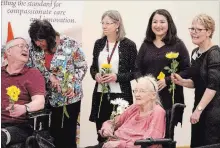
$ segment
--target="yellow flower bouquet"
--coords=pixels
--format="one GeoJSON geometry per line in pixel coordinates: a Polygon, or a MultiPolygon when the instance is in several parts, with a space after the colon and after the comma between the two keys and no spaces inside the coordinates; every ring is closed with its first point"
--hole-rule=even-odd
{"type": "MultiPolygon", "coordinates": [[[[175,73],[177,72],[179,63],[176,59],[178,58],[179,54],[178,52],[170,52],[165,55],[167,59],[168,59],[172,60],[171,65],[171,67],[169,67],[167,66],[163,68],[169,72],[167,73],[175,73]]],[[[175,83],[172,82],[169,89],[169,92],[172,92],[172,102],[174,105],[174,96],[176,87],[175,83]]]]}
{"type": "MultiPolygon", "coordinates": [[[[98,119],[99,117],[101,106],[103,95],[105,93],[109,93],[107,95],[109,100],[110,98],[109,94],[110,96],[110,88],[108,83],[102,83],[101,86],[101,93],[102,91],[101,95],[99,107],[98,114],[98,119]]],[[[110,64],[102,64],[101,67],[101,75],[107,74],[111,73],[111,69],[112,65],[110,64]]]]}
{"type": "Polygon", "coordinates": [[[14,110],[14,104],[17,100],[18,102],[18,100],[20,93],[20,89],[17,87],[13,85],[11,86],[7,88],[6,87],[7,93],[7,94],[9,97],[10,104],[11,102],[12,104],[11,110],[14,110]]]}

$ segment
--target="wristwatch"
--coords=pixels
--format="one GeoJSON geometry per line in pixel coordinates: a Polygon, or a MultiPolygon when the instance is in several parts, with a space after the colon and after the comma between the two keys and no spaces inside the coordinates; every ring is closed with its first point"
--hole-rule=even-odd
{"type": "Polygon", "coordinates": [[[197,110],[199,111],[203,111],[203,108],[201,106],[197,106],[197,110]]]}
{"type": "Polygon", "coordinates": [[[24,104],[24,105],[26,109],[26,113],[29,113],[30,111],[29,106],[26,104],[24,104]]]}

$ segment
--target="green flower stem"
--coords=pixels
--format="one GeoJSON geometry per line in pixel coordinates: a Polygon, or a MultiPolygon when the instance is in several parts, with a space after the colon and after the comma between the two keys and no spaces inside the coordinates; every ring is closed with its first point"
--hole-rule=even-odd
{"type": "Polygon", "coordinates": [[[172,83],[172,102],[174,105],[174,99],[175,89],[175,85],[176,84],[172,83]]]}
{"type": "Polygon", "coordinates": [[[14,104],[16,102],[11,99],[10,100],[11,105],[12,104],[11,110],[13,111],[14,109],[14,104]]]}
{"type": "MultiPolygon", "coordinates": [[[[64,119],[64,115],[66,115],[67,118],[70,118],[67,110],[66,105],[63,105],[63,109],[62,120],[61,128],[63,128],[64,119]]],[[[68,97],[65,97],[65,103],[67,98],[68,97]]]]}

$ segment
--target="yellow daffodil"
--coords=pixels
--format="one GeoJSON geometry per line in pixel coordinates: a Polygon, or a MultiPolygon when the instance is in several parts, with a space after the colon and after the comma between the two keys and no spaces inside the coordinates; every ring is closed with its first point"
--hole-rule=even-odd
{"type": "Polygon", "coordinates": [[[103,68],[107,68],[109,69],[113,66],[111,64],[102,64],[101,67],[103,68]]]}
{"type": "Polygon", "coordinates": [[[166,54],[166,58],[171,59],[176,59],[179,55],[179,53],[177,52],[170,52],[166,54]]]}
{"type": "Polygon", "coordinates": [[[165,74],[162,72],[161,71],[157,77],[158,80],[161,80],[165,78],[165,74]]]}
{"type": "Polygon", "coordinates": [[[7,88],[6,87],[7,93],[7,94],[10,98],[11,101],[16,102],[18,100],[20,93],[20,89],[13,85],[11,86],[7,88]]]}

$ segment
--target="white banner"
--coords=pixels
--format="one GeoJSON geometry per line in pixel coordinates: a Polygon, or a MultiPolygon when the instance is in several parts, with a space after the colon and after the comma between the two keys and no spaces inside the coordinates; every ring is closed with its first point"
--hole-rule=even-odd
{"type": "MultiPolygon", "coordinates": [[[[69,36],[73,38],[81,44],[82,40],[82,25],[83,3],[85,2],[79,1],[71,1],[49,0],[2,0],[1,3],[2,20],[1,21],[2,28],[1,42],[3,46],[5,45],[7,40],[8,34],[8,22],[12,23],[11,24],[12,32],[15,37],[22,37],[30,41],[29,35],[28,34],[29,26],[32,21],[36,19],[46,19],[51,22],[55,30],[62,34],[69,36]]],[[[79,139],[80,137],[79,132],[80,126],[79,121],[80,117],[79,116],[77,127],[77,142],[79,146],[79,139]]]]}

